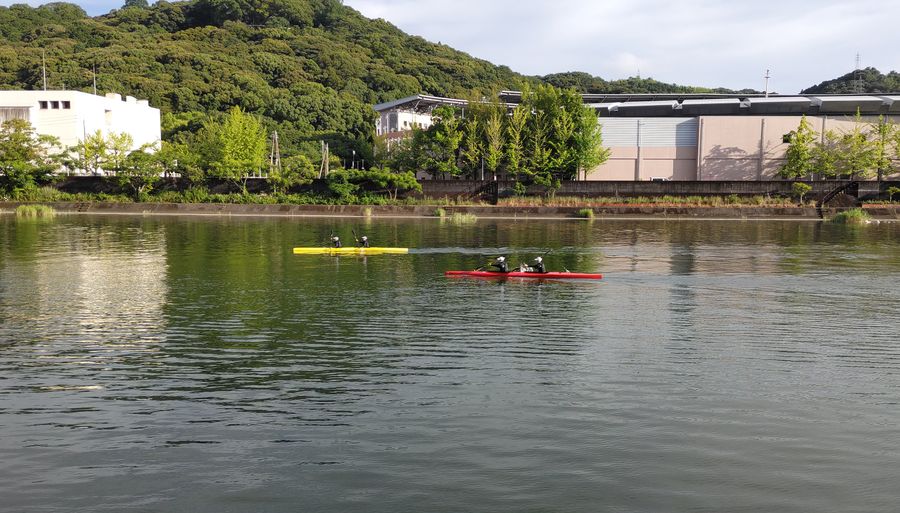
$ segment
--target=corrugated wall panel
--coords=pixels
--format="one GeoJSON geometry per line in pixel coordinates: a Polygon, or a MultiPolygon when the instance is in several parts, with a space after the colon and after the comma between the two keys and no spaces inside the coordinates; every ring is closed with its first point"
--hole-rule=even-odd
{"type": "Polygon", "coordinates": [[[696,147],[698,134],[698,118],[601,118],[599,121],[602,127],[603,145],[609,147],[636,147],[640,136],[640,147],[696,147]]]}
{"type": "Polygon", "coordinates": [[[634,118],[600,118],[599,123],[602,128],[601,132],[604,147],[637,147],[637,125],[638,119],[634,118]]]}

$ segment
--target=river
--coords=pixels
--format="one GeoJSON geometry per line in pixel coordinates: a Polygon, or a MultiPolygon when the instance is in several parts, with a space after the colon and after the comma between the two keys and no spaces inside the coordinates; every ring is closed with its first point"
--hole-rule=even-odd
{"type": "Polygon", "coordinates": [[[850,227],[810,221],[486,220],[464,224],[419,219],[61,216],[49,221],[25,221],[6,215],[0,222],[0,508],[12,512],[683,512],[879,512],[895,510],[900,499],[900,223],[850,227]],[[602,273],[603,281],[445,279],[444,269],[471,269],[502,253],[515,264],[543,253],[548,269],[602,273]],[[294,256],[291,247],[320,245],[334,232],[347,241],[364,232],[375,245],[413,247],[410,255],[356,257],[294,256]]]}

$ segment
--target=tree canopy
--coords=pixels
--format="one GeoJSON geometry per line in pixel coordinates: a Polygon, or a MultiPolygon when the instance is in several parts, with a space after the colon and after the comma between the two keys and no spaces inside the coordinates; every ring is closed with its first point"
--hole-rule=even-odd
{"type": "Polygon", "coordinates": [[[542,82],[582,92],[700,92],[707,90],[636,78],[609,82],[577,72],[529,78],[440,44],[407,34],[382,19],[370,20],[338,0],[203,0],[169,1],[123,0],[123,6],[99,17],[89,17],[81,7],[65,3],[51,3],[35,8],[20,4],[0,8],[0,89],[40,89],[42,52],[46,54],[48,86],[92,92],[95,67],[98,92],[115,92],[146,99],[181,126],[164,126],[164,141],[187,144],[187,135],[199,132],[204,116],[214,119],[236,107],[259,118],[267,132],[278,131],[284,157],[303,155],[316,159],[320,140],[327,141],[335,154],[347,158],[353,153],[372,163],[374,114],[371,105],[419,93],[466,98],[493,97],[498,90],[533,88],[542,82]]]}

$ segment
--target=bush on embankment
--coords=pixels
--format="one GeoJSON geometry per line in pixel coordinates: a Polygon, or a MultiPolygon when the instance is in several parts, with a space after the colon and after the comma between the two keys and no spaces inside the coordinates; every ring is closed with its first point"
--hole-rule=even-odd
{"type": "Polygon", "coordinates": [[[859,225],[868,223],[871,219],[871,217],[867,212],[860,208],[856,208],[837,213],[830,221],[836,224],[859,225]]]}
{"type": "Polygon", "coordinates": [[[17,207],[15,212],[17,217],[22,218],[51,218],[55,216],[56,212],[52,207],[45,205],[37,204],[39,205],[21,205],[17,207]]]}

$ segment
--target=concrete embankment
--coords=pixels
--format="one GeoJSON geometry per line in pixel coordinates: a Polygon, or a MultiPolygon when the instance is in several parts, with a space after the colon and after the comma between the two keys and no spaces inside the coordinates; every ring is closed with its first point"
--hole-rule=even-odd
{"type": "MultiPolygon", "coordinates": [[[[586,207],[536,206],[499,206],[481,205],[475,206],[401,205],[381,206],[349,205],[222,204],[204,203],[188,204],[158,203],[45,202],[60,213],[143,215],[212,215],[235,216],[295,216],[360,217],[369,215],[377,217],[434,217],[437,208],[442,208],[448,216],[456,212],[474,214],[480,218],[541,219],[577,218],[586,207]]],[[[592,210],[595,217],[671,218],[742,219],[819,219],[815,207],[727,206],[707,207],[699,206],[630,205],[595,206],[592,210]]],[[[871,206],[865,209],[874,217],[880,219],[900,219],[900,207],[871,206]]],[[[2,202],[0,206],[0,211],[12,212],[21,202],[2,202]]],[[[838,209],[825,209],[826,216],[833,215],[838,209]]]]}

